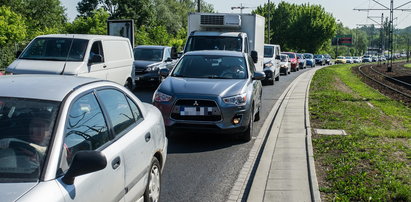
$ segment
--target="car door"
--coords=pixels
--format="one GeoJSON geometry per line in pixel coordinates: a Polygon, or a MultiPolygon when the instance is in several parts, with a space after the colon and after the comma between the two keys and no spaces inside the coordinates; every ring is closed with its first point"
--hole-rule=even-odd
{"type": "Polygon", "coordinates": [[[123,157],[122,161],[125,169],[125,173],[124,177],[125,181],[125,191],[126,189],[125,201],[135,201],[143,195],[146,185],[148,173],[151,162],[154,152],[154,144],[151,135],[153,135],[150,130],[155,121],[145,120],[143,118],[139,106],[122,92],[115,89],[103,89],[96,92],[105,109],[113,129],[115,145],[119,145],[123,157]]]}
{"type": "Polygon", "coordinates": [[[94,91],[90,91],[81,95],[76,99],[70,105],[65,125],[64,138],[64,147],[59,169],[60,175],[63,175],[68,169],[74,156],[78,151],[87,150],[94,150],[101,151],[105,156],[107,160],[107,165],[104,169],[88,174],[76,177],[73,185],[67,185],[59,178],[58,183],[64,196],[66,202],[73,201],[123,201],[123,197],[125,193],[124,184],[124,165],[122,153],[122,145],[117,144],[113,141],[108,122],[103,110],[96,97],[94,91]]]}
{"type": "Polygon", "coordinates": [[[87,72],[81,73],[77,75],[81,76],[92,77],[102,79],[107,79],[107,69],[106,61],[103,49],[102,42],[100,41],[94,41],[91,47],[90,52],[88,57],[88,61],[87,68],[88,68],[87,72]],[[96,55],[100,55],[102,60],[103,61],[92,61],[94,56],[96,55]]]}

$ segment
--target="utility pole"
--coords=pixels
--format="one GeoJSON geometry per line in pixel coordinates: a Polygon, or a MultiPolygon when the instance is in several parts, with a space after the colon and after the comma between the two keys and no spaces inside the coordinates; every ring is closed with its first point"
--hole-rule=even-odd
{"type": "Polygon", "coordinates": [[[271,5],[270,7],[270,0],[268,0],[268,44],[271,44],[270,37],[270,23],[271,25],[270,14],[271,10],[270,9],[271,5]]]}
{"type": "Polygon", "coordinates": [[[390,7],[388,7],[382,4],[376,0],[371,0],[383,7],[385,8],[369,9],[355,9],[353,10],[364,11],[384,11],[388,10],[390,11],[390,15],[389,28],[390,28],[389,33],[389,54],[390,60],[387,65],[387,72],[392,72],[393,61],[394,57],[393,34],[394,30],[393,20],[394,22],[394,10],[407,11],[411,11],[411,9],[401,9],[401,7],[402,7],[410,3],[411,3],[411,1],[408,2],[401,5],[397,7],[394,7],[394,0],[390,0],[390,7]]]}
{"type": "Polygon", "coordinates": [[[200,12],[201,2],[201,0],[198,0],[197,3],[197,12],[200,12]]]}
{"type": "Polygon", "coordinates": [[[407,45],[407,64],[409,62],[410,52],[410,39],[408,36],[407,45]]]}
{"type": "Polygon", "coordinates": [[[255,7],[248,7],[242,6],[242,2],[239,7],[231,7],[231,10],[238,9],[240,9],[240,14],[242,14],[242,10],[244,9],[248,9],[257,8],[255,7]]]}

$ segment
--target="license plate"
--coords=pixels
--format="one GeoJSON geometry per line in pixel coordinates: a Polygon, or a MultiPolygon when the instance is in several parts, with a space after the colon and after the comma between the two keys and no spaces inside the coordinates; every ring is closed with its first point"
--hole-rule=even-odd
{"type": "Polygon", "coordinates": [[[212,111],[212,107],[186,107],[180,106],[180,115],[183,116],[204,116],[209,115],[212,111]]]}

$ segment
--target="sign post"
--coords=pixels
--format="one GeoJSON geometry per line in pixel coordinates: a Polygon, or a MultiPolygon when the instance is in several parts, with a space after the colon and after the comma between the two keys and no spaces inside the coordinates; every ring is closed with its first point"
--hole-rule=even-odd
{"type": "Polygon", "coordinates": [[[132,46],[133,48],[134,46],[134,20],[130,19],[130,20],[125,19],[127,20],[107,20],[107,27],[108,35],[116,36],[120,36],[125,37],[129,39],[132,46]]]}

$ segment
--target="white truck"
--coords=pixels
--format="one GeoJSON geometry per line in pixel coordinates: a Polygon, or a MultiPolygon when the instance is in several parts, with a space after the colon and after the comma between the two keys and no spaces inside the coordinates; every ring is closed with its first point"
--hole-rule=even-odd
{"type": "Polygon", "coordinates": [[[265,21],[264,17],[256,14],[235,14],[213,13],[190,13],[188,19],[188,38],[184,49],[184,53],[197,50],[228,50],[248,53],[253,59],[257,71],[263,72],[264,54],[264,43],[265,21]]]}

